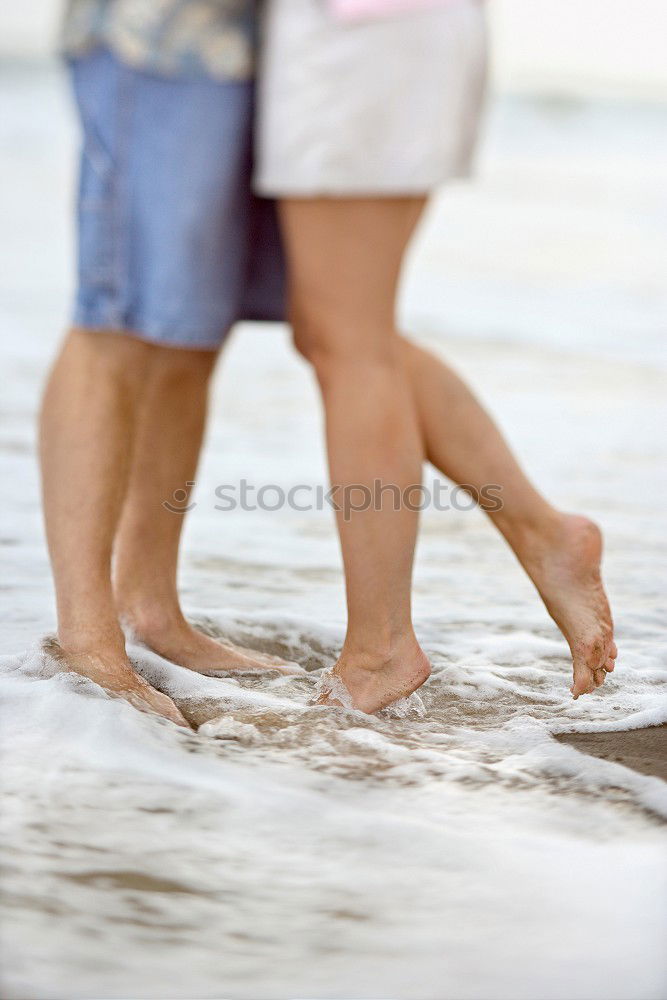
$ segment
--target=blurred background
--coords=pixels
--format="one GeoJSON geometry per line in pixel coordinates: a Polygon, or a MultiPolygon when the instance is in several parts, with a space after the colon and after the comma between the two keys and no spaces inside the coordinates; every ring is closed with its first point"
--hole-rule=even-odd
{"type": "MultiPolygon", "coordinates": [[[[664,55],[664,38],[667,20],[664,4],[657,0],[636,0],[630,13],[624,0],[581,0],[575,5],[553,0],[492,0],[489,6],[494,35],[494,79],[496,90],[549,91],[587,96],[640,97],[650,99],[665,99],[667,92],[667,72],[664,55]]],[[[29,5],[7,5],[3,11],[0,51],[4,57],[43,58],[51,54],[62,5],[60,0],[32,0],[29,5]]]]}

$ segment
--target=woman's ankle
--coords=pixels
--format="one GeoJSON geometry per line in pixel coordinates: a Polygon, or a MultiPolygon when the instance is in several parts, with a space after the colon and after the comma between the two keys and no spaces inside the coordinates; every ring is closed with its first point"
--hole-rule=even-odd
{"type": "Polygon", "coordinates": [[[371,634],[366,631],[360,635],[348,634],[339,658],[339,662],[353,663],[360,668],[370,670],[381,670],[394,663],[398,659],[409,657],[422,652],[412,626],[399,631],[382,632],[371,634]]]}
{"type": "Polygon", "coordinates": [[[504,512],[493,518],[495,525],[504,537],[519,559],[531,554],[536,547],[549,547],[557,544],[561,536],[566,515],[546,503],[541,509],[518,515],[511,516],[509,512],[504,512]]]}

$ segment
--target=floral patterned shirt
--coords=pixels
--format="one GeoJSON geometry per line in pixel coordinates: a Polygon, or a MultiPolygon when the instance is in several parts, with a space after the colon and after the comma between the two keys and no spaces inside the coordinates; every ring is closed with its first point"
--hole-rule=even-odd
{"type": "Polygon", "coordinates": [[[99,44],[107,45],[124,61],[135,67],[175,76],[208,77],[225,80],[243,80],[252,77],[256,36],[255,26],[258,0],[68,0],[62,35],[62,49],[67,56],[76,56],[99,44]]]}

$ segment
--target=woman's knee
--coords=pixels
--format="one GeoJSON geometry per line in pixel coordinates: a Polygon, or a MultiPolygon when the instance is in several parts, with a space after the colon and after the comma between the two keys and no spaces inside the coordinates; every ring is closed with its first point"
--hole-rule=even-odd
{"type": "Polygon", "coordinates": [[[321,356],[328,351],[333,343],[333,324],[327,312],[319,309],[311,303],[307,303],[293,297],[290,307],[290,320],[294,347],[301,356],[315,368],[321,356]]]}
{"type": "Polygon", "coordinates": [[[351,314],[348,310],[322,306],[312,301],[306,306],[294,304],[291,313],[294,346],[301,356],[310,363],[320,380],[333,378],[339,371],[343,375],[352,365],[357,369],[366,367],[391,366],[399,362],[398,339],[390,325],[383,323],[374,323],[372,317],[351,314]]]}

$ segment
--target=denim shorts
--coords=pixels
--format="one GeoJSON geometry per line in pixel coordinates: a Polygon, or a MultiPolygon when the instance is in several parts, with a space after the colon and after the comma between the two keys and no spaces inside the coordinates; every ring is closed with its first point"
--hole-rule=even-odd
{"type": "Polygon", "coordinates": [[[285,318],[285,266],[274,201],[256,196],[251,189],[254,85],[250,82],[171,78],[133,69],[118,60],[109,50],[100,47],[69,62],[83,133],[78,202],[78,278],[74,326],[127,332],[150,342],[182,348],[217,349],[236,320],[280,320],[285,318]]]}

